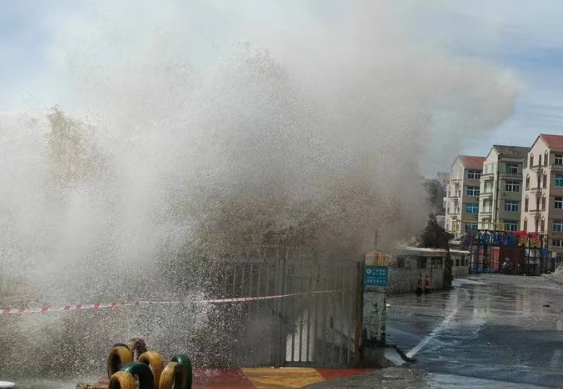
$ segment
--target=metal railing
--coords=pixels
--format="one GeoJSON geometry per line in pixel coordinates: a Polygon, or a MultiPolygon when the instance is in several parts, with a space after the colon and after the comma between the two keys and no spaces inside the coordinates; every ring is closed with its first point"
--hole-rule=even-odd
{"type": "Polygon", "coordinates": [[[518,179],[523,177],[523,176],[522,172],[500,172],[500,176],[503,177],[508,177],[514,179],[518,179]]]}
{"type": "Polygon", "coordinates": [[[300,258],[290,249],[273,248],[264,255],[211,260],[202,267],[202,272],[197,278],[201,288],[209,299],[244,299],[244,301],[216,305],[209,318],[222,331],[216,332],[202,347],[202,355],[211,355],[222,349],[221,361],[217,364],[231,366],[312,366],[335,367],[351,366],[357,363],[361,328],[361,310],[357,309],[361,301],[357,294],[361,292],[360,263],[352,261],[313,261],[314,256],[300,258]]]}

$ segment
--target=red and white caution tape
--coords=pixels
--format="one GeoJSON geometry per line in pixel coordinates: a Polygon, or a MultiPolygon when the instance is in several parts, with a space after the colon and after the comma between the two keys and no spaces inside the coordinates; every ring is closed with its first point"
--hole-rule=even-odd
{"type": "MultiPolygon", "coordinates": [[[[47,306],[35,308],[15,309],[0,309],[0,316],[13,315],[18,315],[34,313],[63,312],[81,310],[105,309],[110,308],[112,309],[120,307],[131,306],[146,307],[150,305],[167,305],[180,304],[183,302],[177,301],[140,301],[133,303],[107,303],[85,304],[69,305],[57,307],[47,306]]],[[[270,296],[248,297],[235,298],[213,299],[207,299],[194,302],[201,304],[211,304],[232,303],[256,301],[269,300],[308,294],[334,293],[340,291],[334,290],[328,291],[319,291],[304,293],[296,293],[270,296]]]]}
{"type": "Polygon", "coordinates": [[[203,301],[199,301],[198,303],[215,303],[213,304],[222,303],[245,302],[255,301],[276,299],[295,296],[300,295],[309,294],[332,293],[340,291],[335,290],[331,290],[329,291],[317,291],[305,293],[296,293],[280,295],[269,296],[253,297],[231,298],[223,299],[207,299],[203,301]]]}
{"type": "Polygon", "coordinates": [[[59,312],[69,311],[82,310],[100,309],[109,308],[114,308],[126,306],[147,306],[151,303],[147,301],[140,301],[135,303],[107,303],[85,304],[69,305],[58,307],[46,306],[38,308],[14,309],[0,309],[0,314],[3,315],[21,314],[36,313],[59,312]]]}

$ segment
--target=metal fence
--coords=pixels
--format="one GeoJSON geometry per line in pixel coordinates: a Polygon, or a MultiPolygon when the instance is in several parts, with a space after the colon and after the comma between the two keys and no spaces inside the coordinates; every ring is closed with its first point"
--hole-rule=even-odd
{"type": "MultiPolygon", "coordinates": [[[[200,276],[205,285],[206,295],[211,299],[223,299],[227,302],[215,304],[212,320],[220,330],[220,336],[210,337],[206,347],[221,350],[225,359],[217,362],[223,365],[316,366],[349,366],[354,364],[359,355],[359,340],[361,329],[361,296],[360,263],[353,261],[330,261],[290,249],[272,249],[242,258],[220,259],[210,261],[200,276]],[[243,299],[231,303],[229,299],[243,299]]],[[[209,353],[214,351],[209,349],[202,352],[209,353]]]]}
{"type": "Polygon", "coordinates": [[[505,231],[475,230],[465,239],[472,256],[471,267],[473,273],[488,273],[501,271],[512,274],[540,275],[541,273],[554,268],[553,260],[548,255],[548,239],[547,235],[539,234],[521,234],[505,231]],[[503,264],[506,260],[510,266],[503,269],[503,264]]]}

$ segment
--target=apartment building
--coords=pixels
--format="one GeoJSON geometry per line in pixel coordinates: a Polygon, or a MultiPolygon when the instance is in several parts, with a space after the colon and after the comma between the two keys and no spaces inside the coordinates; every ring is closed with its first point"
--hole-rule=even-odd
{"type": "Polygon", "coordinates": [[[447,187],[447,195],[444,200],[444,205],[446,214],[445,229],[457,236],[469,230],[478,228],[480,185],[480,180],[485,159],[484,157],[472,156],[458,156],[455,160],[451,167],[449,183],[447,187]]]}
{"type": "Polygon", "coordinates": [[[444,193],[447,189],[447,185],[449,184],[450,178],[450,173],[448,172],[437,172],[436,177],[442,186],[444,190],[444,193]]]}
{"type": "MultiPolygon", "coordinates": [[[[446,197],[447,189],[450,179],[450,172],[437,172],[436,177],[442,188],[442,197],[446,197]]],[[[441,207],[441,213],[436,215],[436,221],[442,228],[446,228],[446,222],[445,209],[444,207],[445,203],[443,203],[441,207]]]]}
{"type": "Polygon", "coordinates": [[[553,135],[541,134],[536,139],[527,156],[527,165],[523,171],[524,181],[524,190],[522,194],[523,208],[521,212],[522,229],[527,231],[548,234],[550,250],[556,253],[559,262],[563,257],[563,135],[553,135]]]}
{"type": "Polygon", "coordinates": [[[483,164],[483,170],[480,181],[479,212],[479,229],[517,231],[521,229],[520,220],[522,208],[522,200],[523,168],[528,155],[529,148],[525,147],[498,145],[494,145],[491,149],[483,164]]]}

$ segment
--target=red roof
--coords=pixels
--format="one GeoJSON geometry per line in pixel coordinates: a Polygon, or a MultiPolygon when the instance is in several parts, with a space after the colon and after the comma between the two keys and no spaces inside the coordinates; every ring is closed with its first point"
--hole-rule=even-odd
{"type": "Polygon", "coordinates": [[[563,135],[544,134],[540,134],[539,136],[549,148],[561,150],[563,150],[563,135]]]}
{"type": "Polygon", "coordinates": [[[460,155],[459,157],[461,161],[466,168],[478,169],[482,169],[483,168],[483,164],[486,158],[484,157],[472,156],[468,156],[460,155]]]}

